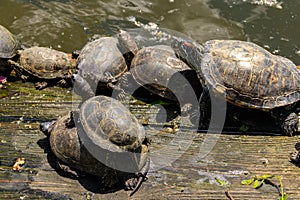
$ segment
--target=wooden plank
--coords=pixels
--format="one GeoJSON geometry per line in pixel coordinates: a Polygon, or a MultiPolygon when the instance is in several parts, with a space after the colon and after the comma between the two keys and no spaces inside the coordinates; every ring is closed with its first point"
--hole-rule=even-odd
{"type": "MultiPolygon", "coordinates": [[[[241,185],[241,181],[259,175],[269,174],[281,176],[284,188],[290,199],[300,199],[300,187],[299,168],[288,161],[290,153],[295,151],[295,146],[298,141],[298,137],[288,137],[275,134],[223,134],[219,135],[193,132],[188,129],[183,129],[175,133],[161,133],[161,126],[154,126],[150,123],[146,131],[152,142],[151,147],[152,157],[151,168],[148,175],[149,179],[131,199],[228,199],[225,194],[225,188],[216,181],[217,178],[226,182],[230,188],[231,195],[236,199],[278,199],[278,191],[273,185],[265,184],[259,189],[254,189],[250,186],[241,185]],[[204,142],[211,141],[217,136],[216,142],[205,158],[199,157],[199,152],[204,142]],[[177,158],[174,162],[168,163],[168,158],[177,158]],[[268,165],[262,164],[268,159],[268,165]],[[188,149],[184,149],[188,143],[188,149]],[[158,156],[162,158],[159,162],[158,156]]],[[[47,139],[39,129],[39,122],[55,119],[68,113],[72,108],[72,93],[67,94],[67,90],[55,87],[40,91],[35,91],[32,84],[13,83],[1,92],[9,91],[10,95],[0,100],[0,193],[1,199],[129,199],[127,191],[121,190],[111,192],[102,190],[95,177],[86,177],[79,180],[72,179],[62,176],[54,170],[53,156],[50,151],[47,139]],[[12,170],[14,160],[19,157],[23,157],[27,160],[25,166],[18,172],[12,170]]],[[[155,109],[148,111],[146,107],[133,105],[132,111],[142,120],[146,113],[155,115],[155,109]]],[[[273,183],[277,185],[278,181],[274,178],[273,183]]]]}

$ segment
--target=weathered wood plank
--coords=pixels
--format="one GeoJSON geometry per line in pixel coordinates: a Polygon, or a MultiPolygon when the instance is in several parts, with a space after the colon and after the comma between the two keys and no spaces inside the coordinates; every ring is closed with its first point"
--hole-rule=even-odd
{"type": "MultiPolygon", "coordinates": [[[[299,168],[288,161],[291,152],[295,151],[295,144],[299,141],[298,137],[288,137],[275,134],[224,134],[218,135],[193,132],[188,130],[182,130],[175,133],[161,133],[161,126],[154,126],[150,124],[146,131],[152,142],[150,149],[153,154],[151,168],[149,174],[149,180],[143,184],[141,188],[131,199],[227,199],[224,187],[217,183],[216,178],[223,180],[228,184],[232,196],[236,199],[278,199],[278,190],[273,186],[266,184],[259,189],[254,189],[250,186],[241,185],[241,181],[258,175],[269,174],[281,176],[284,188],[290,199],[300,199],[300,185],[299,168]],[[199,157],[200,146],[208,139],[212,140],[214,136],[218,136],[216,143],[204,158],[199,157]],[[167,160],[180,155],[178,159],[168,165],[167,160]],[[161,162],[156,161],[159,156],[163,157],[161,162]],[[263,164],[264,160],[268,160],[268,165],[263,164]],[[185,151],[185,144],[189,145],[185,151]],[[167,149],[161,150],[164,145],[167,149]],[[158,167],[165,164],[164,168],[158,167]]],[[[9,92],[14,95],[0,100],[0,199],[129,199],[127,191],[120,190],[113,192],[104,193],[95,178],[88,177],[75,180],[62,176],[54,170],[53,156],[50,151],[47,139],[39,129],[39,122],[51,120],[68,113],[72,107],[72,96],[66,89],[56,88],[49,88],[43,91],[35,91],[31,84],[13,83],[9,88],[9,92]],[[27,161],[19,173],[12,170],[14,160],[19,157],[24,157],[27,161]]],[[[147,110],[142,106],[133,105],[132,110],[141,119],[150,113],[150,120],[155,116],[155,110],[147,110]]],[[[273,183],[277,185],[278,181],[274,178],[273,183]]]]}

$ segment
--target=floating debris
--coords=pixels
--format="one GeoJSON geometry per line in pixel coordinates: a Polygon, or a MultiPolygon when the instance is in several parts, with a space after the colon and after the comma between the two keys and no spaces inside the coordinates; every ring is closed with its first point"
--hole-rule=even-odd
{"type": "Polygon", "coordinates": [[[284,2],[279,2],[276,0],[255,0],[250,2],[252,3],[250,4],[261,5],[271,7],[279,9],[282,9],[282,3],[284,2]]]}
{"type": "Polygon", "coordinates": [[[135,24],[137,26],[145,30],[151,35],[153,36],[153,39],[160,42],[169,40],[173,38],[177,38],[175,36],[170,34],[166,32],[161,30],[159,26],[155,23],[153,22],[149,22],[146,24],[143,23],[137,20],[134,16],[131,16],[127,18],[129,22],[131,22],[135,24]]]}

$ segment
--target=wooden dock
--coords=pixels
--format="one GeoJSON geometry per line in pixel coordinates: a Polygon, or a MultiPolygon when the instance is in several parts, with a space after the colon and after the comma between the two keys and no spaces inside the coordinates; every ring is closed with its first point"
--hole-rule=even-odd
{"type": "MultiPolygon", "coordinates": [[[[64,89],[54,87],[39,91],[34,90],[33,85],[16,82],[6,84],[1,90],[1,96],[8,96],[0,100],[0,199],[63,199],[86,200],[91,199],[95,200],[112,199],[141,199],[145,200],[160,199],[231,199],[225,195],[226,187],[233,199],[278,199],[280,191],[278,179],[273,178],[266,182],[258,189],[254,189],[253,185],[242,185],[240,181],[267,174],[281,177],[284,190],[290,200],[300,200],[300,169],[289,161],[290,154],[296,151],[300,141],[298,137],[289,137],[276,134],[229,133],[215,134],[200,133],[183,129],[175,133],[162,133],[159,126],[146,126],[146,132],[152,142],[150,147],[152,159],[150,171],[147,180],[133,197],[129,197],[129,191],[120,190],[114,191],[102,191],[95,177],[86,177],[78,180],[62,176],[54,168],[53,157],[46,137],[39,129],[40,122],[49,121],[69,113],[72,108],[72,102],[77,102],[77,99],[72,99],[72,93],[64,89]],[[13,171],[13,166],[17,158],[25,158],[25,165],[18,171],[13,171]]],[[[138,113],[139,108],[132,111],[138,113]]]]}

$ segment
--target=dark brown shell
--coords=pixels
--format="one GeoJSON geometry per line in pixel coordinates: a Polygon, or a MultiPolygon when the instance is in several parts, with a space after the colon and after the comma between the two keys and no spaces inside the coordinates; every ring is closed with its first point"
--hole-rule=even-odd
{"type": "MultiPolygon", "coordinates": [[[[113,187],[117,185],[121,185],[125,183],[128,179],[134,177],[134,174],[123,171],[118,170],[107,166],[93,156],[88,149],[84,146],[79,133],[81,129],[76,127],[70,128],[66,125],[70,120],[69,116],[64,116],[56,121],[50,128],[49,138],[51,149],[57,158],[65,164],[74,169],[80,170],[82,172],[97,176],[101,178],[102,184],[109,187],[113,187]]],[[[126,160],[126,164],[122,163],[128,167],[130,165],[132,168],[132,170],[137,170],[139,159],[135,160],[126,160]]],[[[111,154],[104,155],[108,162],[115,161],[111,158],[115,155],[111,154]]],[[[141,147],[139,150],[141,151],[141,147]]]]}
{"type": "MultiPolygon", "coordinates": [[[[185,82],[174,79],[179,79],[180,74],[188,73],[186,71],[191,71],[189,67],[184,62],[177,58],[174,52],[171,47],[164,45],[157,45],[155,46],[145,47],[139,50],[137,54],[134,57],[131,64],[131,69],[130,71],[133,78],[139,85],[144,87],[151,92],[162,97],[173,101],[177,101],[175,94],[181,94],[184,90],[184,84],[191,85],[188,81],[185,82]]],[[[195,79],[194,82],[197,82],[197,76],[194,76],[195,79]]]]}
{"type": "Polygon", "coordinates": [[[72,67],[72,61],[69,55],[63,52],[48,48],[44,47],[33,47],[23,50],[19,51],[20,56],[19,59],[19,65],[20,63],[19,70],[27,75],[42,79],[53,79],[64,78],[69,75],[72,67]]]}
{"type": "Polygon", "coordinates": [[[205,43],[201,67],[201,74],[203,78],[210,87],[215,89],[217,92],[226,94],[226,99],[231,102],[237,105],[263,109],[270,109],[291,104],[299,100],[300,98],[300,72],[292,62],[285,58],[273,55],[261,47],[253,43],[233,40],[213,40],[205,43]]]}
{"type": "Polygon", "coordinates": [[[95,145],[112,152],[120,152],[133,151],[140,147],[145,138],[145,132],[143,127],[141,126],[136,118],[121,102],[109,97],[100,95],[101,96],[96,96],[89,99],[83,103],[80,109],[80,117],[83,128],[87,136],[95,145]]]}
{"type": "Polygon", "coordinates": [[[191,67],[198,71],[202,82],[207,87],[218,94],[225,94],[226,99],[235,105],[265,110],[269,110],[278,107],[289,105],[299,101],[300,97],[300,72],[297,68],[294,63],[287,59],[279,56],[274,55],[256,44],[249,42],[233,40],[211,40],[203,44],[203,47],[184,41],[176,41],[172,44],[173,48],[183,60],[187,61],[191,67]]]}
{"type": "Polygon", "coordinates": [[[81,51],[77,60],[78,75],[82,77],[88,82],[91,87],[93,91],[96,91],[96,87],[100,84],[107,85],[107,83],[113,83],[117,81],[128,69],[124,58],[122,54],[118,48],[118,39],[111,37],[103,37],[93,41],[86,44],[81,51]]]}
{"type": "Polygon", "coordinates": [[[15,54],[16,56],[16,51],[19,46],[19,44],[14,35],[10,32],[4,27],[0,25],[0,58],[12,58],[15,54]]]}

